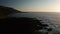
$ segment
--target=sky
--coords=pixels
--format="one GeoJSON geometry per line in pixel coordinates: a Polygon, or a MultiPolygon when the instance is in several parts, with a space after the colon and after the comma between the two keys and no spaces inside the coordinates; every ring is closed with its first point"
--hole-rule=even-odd
{"type": "Polygon", "coordinates": [[[21,11],[30,12],[60,12],[60,0],[0,0],[0,5],[1,5],[14,8],[21,11]]]}

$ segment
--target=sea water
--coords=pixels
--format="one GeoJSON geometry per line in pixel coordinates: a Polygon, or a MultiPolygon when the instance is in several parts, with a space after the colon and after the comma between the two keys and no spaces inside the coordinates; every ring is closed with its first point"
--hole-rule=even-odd
{"type": "Polygon", "coordinates": [[[26,17],[35,18],[39,20],[43,20],[42,21],[49,24],[49,22],[51,26],[52,25],[51,27],[54,27],[52,28],[57,27],[54,29],[60,31],[60,12],[30,12],[28,13],[17,13],[10,15],[13,17],[26,17]]]}

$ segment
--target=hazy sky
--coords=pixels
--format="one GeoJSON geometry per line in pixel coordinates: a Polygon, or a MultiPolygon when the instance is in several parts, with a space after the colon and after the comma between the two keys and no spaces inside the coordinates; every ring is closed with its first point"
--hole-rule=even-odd
{"type": "Polygon", "coordinates": [[[40,11],[38,12],[45,11],[49,11],[47,12],[51,11],[50,12],[56,11],[57,12],[58,11],[59,13],[60,9],[60,0],[0,0],[0,5],[2,5],[15,8],[16,9],[23,11],[40,11]]]}

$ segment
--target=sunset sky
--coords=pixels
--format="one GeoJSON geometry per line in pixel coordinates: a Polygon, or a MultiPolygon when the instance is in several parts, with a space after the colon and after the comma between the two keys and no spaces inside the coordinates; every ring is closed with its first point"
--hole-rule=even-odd
{"type": "Polygon", "coordinates": [[[41,12],[60,12],[60,0],[0,0],[0,5],[2,5],[14,8],[21,11],[30,11],[35,12],[33,11],[38,12],[36,11],[41,12]]]}

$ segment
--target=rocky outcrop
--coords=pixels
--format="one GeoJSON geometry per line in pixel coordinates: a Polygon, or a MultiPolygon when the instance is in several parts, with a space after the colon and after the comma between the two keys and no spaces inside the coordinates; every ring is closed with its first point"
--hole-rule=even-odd
{"type": "Polygon", "coordinates": [[[42,20],[35,19],[35,18],[23,17],[15,18],[17,17],[9,17],[11,18],[2,19],[0,20],[0,24],[5,24],[7,25],[3,26],[3,28],[6,27],[10,27],[8,29],[6,28],[5,30],[1,29],[4,31],[6,30],[6,32],[19,32],[19,33],[23,32],[24,33],[29,33],[27,34],[32,33],[30,34],[34,33],[33,34],[37,33],[41,34],[39,33],[42,33],[35,30],[43,30],[44,28],[48,31],[52,31],[52,29],[48,29],[45,27],[48,27],[48,24],[42,24],[41,22],[42,20]],[[8,24],[9,24],[9,25],[8,26],[8,24]],[[7,30],[8,30],[9,31],[7,31],[7,30]]]}

